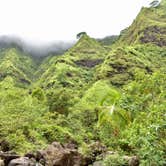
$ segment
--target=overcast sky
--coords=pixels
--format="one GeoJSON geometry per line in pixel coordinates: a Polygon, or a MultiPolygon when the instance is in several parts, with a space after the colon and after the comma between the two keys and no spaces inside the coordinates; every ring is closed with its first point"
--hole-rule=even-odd
{"type": "Polygon", "coordinates": [[[100,38],[109,35],[118,34],[121,30],[130,25],[140,10],[142,6],[146,6],[153,0],[0,0],[0,35],[13,35],[18,36],[29,41],[32,41],[36,43],[45,43],[49,41],[60,40],[75,40],[76,34],[82,31],[86,31],[91,37],[100,38]]]}

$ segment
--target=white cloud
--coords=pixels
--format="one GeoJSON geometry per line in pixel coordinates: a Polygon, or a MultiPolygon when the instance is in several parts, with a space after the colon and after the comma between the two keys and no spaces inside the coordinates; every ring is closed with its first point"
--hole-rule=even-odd
{"type": "Polygon", "coordinates": [[[95,37],[103,37],[107,35],[118,34],[121,30],[130,25],[140,10],[142,6],[148,5],[151,0],[0,0],[0,35],[6,35],[10,34],[19,36],[26,39],[37,43],[46,42],[56,40],[74,40],[77,33],[81,31],[86,31],[90,36],[95,37]]]}

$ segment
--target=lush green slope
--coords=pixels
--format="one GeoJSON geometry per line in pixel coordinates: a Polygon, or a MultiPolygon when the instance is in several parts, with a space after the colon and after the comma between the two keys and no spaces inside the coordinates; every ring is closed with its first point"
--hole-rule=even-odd
{"type": "Polygon", "coordinates": [[[159,6],[157,7],[146,8],[144,7],[139,14],[130,27],[124,30],[121,35],[119,42],[122,44],[128,44],[132,45],[138,43],[151,43],[155,44],[159,46],[166,46],[166,24],[165,20],[166,14],[165,0],[163,0],[159,6]]]}
{"type": "Polygon", "coordinates": [[[165,57],[166,53],[166,49],[151,45],[133,45],[135,46],[131,46],[119,47],[112,50],[105,59],[104,63],[97,69],[97,79],[109,79],[112,84],[116,86],[120,86],[128,83],[135,79],[139,73],[148,74],[146,75],[151,74],[159,69],[161,70],[165,70],[165,65],[166,59],[165,57]]]}
{"type": "Polygon", "coordinates": [[[2,49],[0,52],[0,77],[1,75],[0,79],[2,80],[7,77],[9,76],[13,78],[17,84],[16,86],[19,85],[21,86],[28,85],[31,83],[32,75],[35,69],[35,67],[34,63],[31,58],[26,55],[18,49],[16,48],[8,48],[6,49],[2,49]]]}
{"type": "Polygon", "coordinates": [[[106,159],[98,158],[104,160],[106,166],[112,164],[117,165],[123,165],[125,161],[121,157],[125,155],[137,155],[140,159],[140,165],[144,166],[149,165],[160,166],[164,165],[165,159],[166,133],[165,128],[166,86],[165,84],[166,80],[166,35],[166,1],[163,0],[159,6],[154,8],[143,8],[132,25],[123,32],[120,37],[109,49],[87,35],[82,35],[78,42],[63,55],[46,57],[42,62],[37,61],[17,48],[0,49],[0,142],[7,142],[5,147],[1,146],[1,150],[12,150],[21,153],[37,150],[56,140],[63,143],[72,142],[78,144],[79,151],[85,155],[93,157],[92,150],[89,145],[97,141],[107,146],[108,150],[117,152],[115,156],[108,155],[106,159]]]}

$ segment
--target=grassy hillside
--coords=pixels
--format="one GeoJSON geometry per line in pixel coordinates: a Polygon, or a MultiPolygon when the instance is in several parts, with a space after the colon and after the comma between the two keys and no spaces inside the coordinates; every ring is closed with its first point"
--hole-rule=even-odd
{"type": "Polygon", "coordinates": [[[85,156],[90,156],[94,160],[92,144],[98,142],[107,147],[107,151],[114,151],[116,155],[108,155],[104,157],[95,154],[95,160],[102,160],[106,166],[114,165],[117,166],[126,164],[122,157],[126,155],[135,155],[139,157],[140,165],[145,166],[161,166],[165,165],[166,127],[165,129],[166,87],[166,26],[166,1],[163,0],[158,7],[143,8],[131,26],[124,31],[114,44],[107,47],[96,40],[84,34],[75,45],[62,55],[50,56],[41,61],[35,59],[31,56],[26,54],[16,47],[0,49],[0,143],[1,141],[0,151],[11,150],[16,152],[22,154],[40,149],[55,141],[63,143],[72,142],[78,145],[78,150],[85,156]],[[4,147],[2,142],[6,142],[4,147]]]}

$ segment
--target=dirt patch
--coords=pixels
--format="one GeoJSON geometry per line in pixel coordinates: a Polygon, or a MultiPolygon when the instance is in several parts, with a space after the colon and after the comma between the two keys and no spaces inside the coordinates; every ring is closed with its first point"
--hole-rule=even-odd
{"type": "Polygon", "coordinates": [[[150,26],[152,27],[148,27],[144,30],[143,34],[144,32],[144,36],[140,38],[140,41],[143,43],[152,43],[157,45],[161,47],[166,46],[166,28],[163,27],[163,28],[156,26],[150,26]]]}
{"type": "Polygon", "coordinates": [[[31,84],[30,81],[27,80],[23,78],[20,78],[20,81],[23,83],[27,84],[31,84]]]}
{"type": "Polygon", "coordinates": [[[126,72],[127,68],[128,67],[123,65],[117,64],[110,64],[116,72],[117,73],[122,73],[126,72]]]}
{"type": "Polygon", "coordinates": [[[103,61],[103,59],[90,59],[92,60],[88,59],[83,59],[81,60],[75,61],[75,65],[76,63],[79,67],[80,66],[91,68],[96,66],[97,65],[101,64],[103,61]]]}

